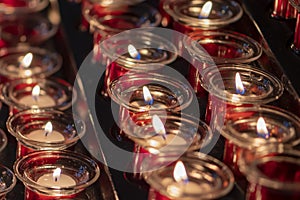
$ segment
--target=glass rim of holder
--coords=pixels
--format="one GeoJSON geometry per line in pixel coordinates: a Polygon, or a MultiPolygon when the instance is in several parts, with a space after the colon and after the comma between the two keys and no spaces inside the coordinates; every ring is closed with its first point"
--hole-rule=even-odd
{"type": "Polygon", "coordinates": [[[146,182],[152,187],[160,193],[170,198],[178,198],[195,200],[200,198],[207,199],[216,199],[221,197],[225,195],[231,191],[234,185],[234,177],[232,171],[223,163],[217,159],[213,157],[203,153],[199,152],[189,152],[182,155],[177,161],[182,161],[185,167],[188,176],[190,176],[192,181],[198,182],[196,181],[200,178],[199,174],[203,174],[201,181],[208,182],[216,188],[207,191],[207,189],[203,195],[203,190],[197,190],[197,194],[195,191],[189,193],[188,190],[183,191],[179,197],[175,196],[170,197],[168,193],[168,187],[170,186],[163,185],[163,177],[159,176],[170,175],[172,178],[174,166],[170,165],[170,164],[174,163],[174,156],[167,154],[161,154],[156,156],[152,158],[151,157],[145,158],[142,164],[142,168],[146,171],[142,173],[146,182]],[[215,183],[212,181],[213,179],[215,183]],[[220,182],[218,184],[216,182],[220,182]]]}
{"type": "Polygon", "coordinates": [[[37,45],[41,44],[46,41],[57,33],[59,27],[60,19],[55,16],[56,12],[52,8],[49,13],[47,17],[40,13],[34,13],[26,15],[16,16],[12,15],[6,16],[5,15],[1,21],[2,25],[1,26],[1,38],[6,42],[11,43],[10,47],[11,46],[17,46],[21,44],[22,45],[37,45]],[[22,26],[19,30],[14,30],[14,26],[22,26]],[[10,33],[11,29],[16,32],[11,33],[10,33]],[[17,32],[15,31],[24,31],[22,32],[17,32]]]}
{"type": "Polygon", "coordinates": [[[145,27],[155,27],[159,25],[161,21],[161,16],[157,9],[147,4],[129,5],[106,7],[102,14],[104,15],[100,17],[95,9],[95,5],[86,5],[83,9],[83,15],[92,27],[92,30],[98,29],[97,30],[106,32],[111,33],[118,33],[122,31],[134,28],[145,27]],[[109,20],[118,19],[118,18],[128,20],[128,23],[132,23],[134,27],[124,28],[113,27],[108,24],[109,20]],[[143,14],[138,12],[143,11],[143,14]],[[106,15],[104,11],[108,13],[106,15]],[[145,10],[147,12],[145,15],[145,10]],[[133,17],[135,17],[134,19],[133,21],[133,17]]]}
{"type": "Polygon", "coordinates": [[[152,120],[153,116],[149,115],[142,115],[135,118],[134,121],[130,119],[129,120],[130,116],[123,120],[122,127],[125,135],[143,148],[149,150],[149,152],[160,153],[177,152],[178,150],[182,152],[182,147],[187,149],[187,151],[192,151],[206,148],[206,146],[210,144],[213,138],[213,134],[211,128],[204,122],[190,115],[182,113],[176,113],[172,112],[164,113],[159,113],[159,112],[155,114],[164,122],[164,127],[166,131],[166,135],[170,134],[176,137],[181,137],[188,140],[188,146],[185,144],[172,144],[172,142],[162,145],[158,143],[151,142],[151,138],[159,135],[154,131],[152,120]],[[138,126],[139,122],[142,123],[142,126],[138,126]]]}
{"type": "Polygon", "coordinates": [[[82,191],[89,186],[96,182],[100,175],[100,169],[97,163],[91,158],[85,155],[75,152],[63,150],[64,151],[39,151],[31,153],[23,157],[16,160],[13,167],[15,173],[17,178],[24,183],[25,187],[27,187],[31,190],[46,195],[51,195],[53,191],[56,196],[62,196],[70,194],[76,194],[82,191]],[[66,186],[61,187],[53,186],[42,186],[38,184],[34,179],[38,179],[40,177],[31,177],[35,174],[39,174],[42,172],[48,171],[53,173],[54,168],[56,165],[60,165],[56,167],[61,167],[62,172],[65,171],[69,173],[72,177],[76,179],[76,185],[66,186]],[[80,167],[85,170],[89,169],[88,174],[78,172],[78,178],[74,173],[74,168],[73,170],[71,164],[76,164],[76,165],[80,171],[80,167]],[[29,166],[35,165],[36,166],[33,168],[29,166]],[[63,166],[60,164],[63,163],[63,166]],[[84,179],[88,178],[88,180],[84,179]],[[85,176],[88,175],[89,177],[85,176]]]}
{"type": "Polygon", "coordinates": [[[244,107],[240,107],[232,108],[228,110],[227,114],[232,116],[228,118],[224,127],[217,127],[218,131],[227,139],[237,145],[244,148],[249,149],[257,147],[257,146],[283,143],[290,146],[296,146],[300,144],[300,118],[293,114],[289,112],[278,107],[267,105],[259,105],[261,106],[244,107]],[[266,128],[270,130],[275,127],[282,132],[277,134],[271,131],[268,139],[264,139],[258,136],[256,129],[258,117],[263,117],[266,123],[266,128]],[[248,135],[249,130],[253,130],[256,137],[252,137],[248,135]],[[283,124],[280,127],[280,121],[283,124]],[[239,130],[240,127],[243,130],[239,130]]]}
{"type": "MultiPolygon", "coordinates": [[[[27,46],[22,45],[20,46],[4,48],[1,48],[0,53],[0,59],[1,63],[0,74],[1,75],[9,79],[9,80],[18,78],[35,77],[47,77],[57,72],[62,66],[62,57],[58,54],[54,52],[50,52],[49,50],[37,47],[27,46]],[[40,67],[41,71],[34,72],[34,70],[30,70],[32,65],[32,64],[27,67],[23,71],[25,72],[22,74],[18,73],[18,69],[17,71],[11,71],[9,67],[9,65],[3,66],[4,62],[5,57],[6,58],[10,61],[9,57],[13,54],[20,54],[24,55],[28,52],[33,53],[33,56],[38,54],[38,55],[42,57],[43,56],[47,59],[47,63],[48,62],[54,63],[49,67],[49,65],[41,65],[44,67],[40,67]],[[27,71],[25,70],[32,72],[27,75],[25,71],[27,71]]],[[[20,62],[20,59],[18,59],[18,62],[20,62]]]]}
{"type": "Polygon", "coordinates": [[[184,39],[183,43],[185,47],[191,55],[201,60],[208,61],[212,58],[213,60],[216,64],[229,63],[235,63],[233,64],[242,63],[249,63],[254,61],[258,59],[262,54],[262,48],[260,44],[255,40],[248,36],[238,32],[227,30],[205,30],[203,31],[194,31],[188,34],[188,38],[184,39]],[[207,55],[203,55],[203,49],[206,49],[201,45],[209,44],[224,45],[235,48],[239,53],[236,57],[227,58],[215,56],[210,56],[211,58],[206,58],[207,55]],[[199,49],[199,44],[203,48],[199,49]]]}
{"type": "Polygon", "coordinates": [[[136,71],[141,71],[146,69],[151,71],[159,68],[176,60],[178,51],[174,44],[168,40],[156,34],[149,32],[145,32],[145,30],[136,30],[136,34],[139,34],[138,40],[135,36],[133,39],[131,32],[124,32],[120,35],[115,35],[113,40],[107,40],[103,41],[100,45],[102,53],[113,61],[123,66],[124,68],[136,71]],[[133,45],[141,57],[141,59],[136,59],[131,57],[128,53],[128,45],[133,45]],[[158,58],[152,59],[151,55],[157,56],[158,58]],[[157,46],[161,47],[161,49],[155,48],[155,50],[152,46],[156,47],[157,46]],[[167,51],[164,49],[173,49],[167,51]],[[139,49],[143,49],[142,53],[139,49]],[[147,51],[143,51],[147,49],[151,49],[147,51]],[[124,54],[119,53],[124,51],[124,54]],[[149,62],[151,64],[149,67],[149,62]]]}
{"type": "MultiPolygon", "coordinates": [[[[276,100],[283,94],[284,88],[283,84],[278,78],[266,71],[250,65],[246,64],[223,64],[217,65],[217,68],[213,68],[207,67],[204,71],[200,81],[203,88],[211,94],[227,102],[246,104],[265,104],[276,100]],[[247,89],[247,86],[251,86],[255,80],[257,88],[263,89],[266,92],[256,95],[257,91],[253,96],[252,92],[256,91],[250,91],[251,93],[242,95],[235,93],[234,94],[224,90],[226,87],[226,81],[231,80],[235,81],[236,72],[239,72],[245,89],[247,89]],[[228,78],[232,77],[232,79],[228,78]]],[[[235,87],[235,82],[228,85],[231,89],[235,87]]]]}
{"type": "Polygon", "coordinates": [[[9,116],[6,123],[6,126],[11,135],[15,137],[18,141],[27,147],[38,150],[55,150],[65,149],[71,146],[77,142],[84,135],[86,130],[85,123],[77,116],[73,114],[52,109],[29,109],[17,113],[17,114],[9,116]],[[62,134],[63,132],[65,140],[61,141],[43,142],[39,141],[26,137],[26,133],[24,136],[24,131],[27,133],[33,130],[42,129],[49,120],[52,123],[54,127],[58,124],[57,127],[63,129],[62,134]]]}
{"type": "Polygon", "coordinates": [[[44,9],[48,6],[49,2],[49,0],[26,0],[31,3],[27,4],[29,5],[19,6],[10,6],[2,3],[0,7],[0,13],[3,14],[9,15],[20,14],[26,14],[31,13],[38,12],[44,9]]]}
{"type": "Polygon", "coordinates": [[[239,3],[233,0],[224,1],[222,0],[213,0],[212,8],[217,7],[219,12],[215,14],[214,18],[200,18],[199,14],[203,5],[208,1],[206,0],[193,0],[189,1],[183,0],[165,0],[163,4],[164,9],[174,20],[184,24],[195,28],[208,29],[216,29],[227,25],[235,22],[241,18],[243,14],[243,10],[239,3]],[[224,12],[224,8],[228,9],[230,11],[224,12]],[[223,16],[223,18],[216,18],[220,16],[223,16]],[[197,12],[198,15],[196,16],[195,12],[197,12]],[[228,3],[225,6],[224,3],[228,3]],[[189,9],[190,7],[195,9],[189,9]],[[227,14],[227,16],[223,14],[227,14]]]}
{"type": "Polygon", "coordinates": [[[0,152],[5,148],[8,142],[8,140],[6,135],[4,131],[2,131],[4,130],[0,128],[0,152]]]}
{"type": "Polygon", "coordinates": [[[17,182],[17,179],[13,171],[9,169],[9,168],[2,164],[0,164],[0,169],[1,175],[6,176],[7,176],[7,178],[3,178],[3,180],[1,176],[0,182],[1,184],[0,197],[1,197],[5,195],[12,190],[15,186],[17,182]],[[1,187],[4,185],[5,187],[6,188],[1,187]],[[4,181],[4,184],[3,183],[4,181]]]}
{"type": "Polygon", "coordinates": [[[113,6],[128,5],[132,5],[140,3],[146,1],[144,0],[87,0],[92,4],[97,4],[103,6],[113,6]]]}
{"type": "MultiPolygon", "coordinates": [[[[147,73],[129,72],[111,82],[108,89],[108,93],[112,100],[113,100],[121,106],[131,111],[141,112],[140,106],[134,106],[130,104],[130,96],[133,92],[138,90],[141,85],[136,86],[132,82],[140,83],[143,85],[148,85],[145,83],[150,83],[154,87],[149,87],[150,92],[151,90],[159,91],[159,87],[167,94],[171,95],[172,91],[176,91],[176,95],[174,92],[173,96],[176,100],[176,102],[172,102],[172,98],[169,98],[170,106],[164,109],[168,111],[174,111],[174,112],[182,110],[188,107],[192,101],[193,92],[191,88],[185,83],[178,79],[175,79],[172,77],[161,74],[155,73],[147,73]],[[174,90],[170,90],[171,87],[174,90]]],[[[162,108],[151,107],[151,111],[157,111],[162,110],[162,108]]]]}
{"type": "Polygon", "coordinates": [[[34,86],[38,85],[46,91],[51,91],[52,96],[54,96],[57,103],[53,106],[43,106],[37,107],[45,109],[48,108],[61,110],[65,110],[69,108],[76,99],[77,95],[75,90],[73,90],[72,85],[64,80],[59,78],[50,77],[46,78],[37,78],[33,77],[35,78],[30,78],[18,79],[12,82],[8,82],[4,84],[0,88],[2,95],[0,95],[0,99],[6,104],[13,107],[21,108],[21,110],[24,110],[32,108],[38,108],[34,105],[30,106],[19,102],[15,95],[20,95],[15,90],[28,93],[28,89],[26,86],[24,89],[24,84],[28,84],[31,89],[30,92],[31,92],[34,86]],[[54,94],[53,90],[56,91],[54,94]]]}
{"type": "Polygon", "coordinates": [[[289,147],[282,144],[276,145],[270,145],[262,146],[255,148],[251,151],[242,151],[241,156],[242,159],[239,160],[238,165],[241,172],[245,174],[248,181],[252,183],[256,183],[262,186],[279,190],[298,191],[299,193],[300,181],[296,182],[297,183],[280,181],[279,179],[275,179],[270,177],[266,174],[263,173],[262,169],[259,168],[259,164],[260,165],[267,162],[285,162],[298,165],[300,169],[300,160],[299,162],[300,155],[300,151],[289,147]],[[287,157],[289,159],[283,159],[287,157]]]}

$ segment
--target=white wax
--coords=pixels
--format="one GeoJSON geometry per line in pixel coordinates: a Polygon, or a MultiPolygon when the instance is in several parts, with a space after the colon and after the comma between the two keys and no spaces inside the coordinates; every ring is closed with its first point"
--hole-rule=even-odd
{"type": "Polygon", "coordinates": [[[59,177],[56,182],[53,177],[53,173],[43,174],[37,181],[37,184],[41,186],[48,187],[66,187],[75,186],[76,184],[75,180],[70,176],[69,175],[61,174],[60,173],[60,177],[59,177]]]}
{"type": "Polygon", "coordinates": [[[26,135],[27,138],[33,140],[33,141],[49,143],[62,142],[65,140],[65,139],[62,133],[59,132],[54,130],[50,133],[48,133],[46,137],[45,132],[45,130],[41,129],[37,129],[39,130],[35,130],[26,135]]]}
{"type": "Polygon", "coordinates": [[[29,106],[46,107],[51,107],[56,105],[55,101],[54,100],[51,96],[47,95],[40,95],[36,100],[31,96],[33,95],[28,95],[19,99],[19,102],[24,105],[29,106]]]}
{"type": "Polygon", "coordinates": [[[169,134],[165,135],[165,140],[163,136],[164,135],[157,135],[153,137],[150,139],[148,139],[152,141],[149,143],[158,144],[168,144],[181,146],[182,145],[186,145],[187,143],[187,141],[183,138],[177,135],[172,134],[169,134]]]}
{"type": "Polygon", "coordinates": [[[203,190],[203,193],[205,193],[211,190],[211,188],[209,184],[204,182],[200,183],[192,182],[194,181],[189,181],[186,183],[179,183],[174,180],[175,179],[169,178],[164,178],[162,181],[162,185],[167,188],[167,191],[170,195],[174,197],[179,196],[184,193],[194,195],[201,193],[203,190]]]}

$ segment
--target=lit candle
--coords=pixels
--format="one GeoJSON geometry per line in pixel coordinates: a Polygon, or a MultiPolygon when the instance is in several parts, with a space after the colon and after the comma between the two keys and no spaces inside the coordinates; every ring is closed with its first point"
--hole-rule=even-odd
{"type": "Polygon", "coordinates": [[[33,54],[31,53],[27,53],[22,59],[20,65],[20,67],[21,69],[28,68],[31,64],[33,58],[33,54]]]}
{"type": "Polygon", "coordinates": [[[181,200],[212,199],[217,199],[227,194],[232,189],[234,180],[231,172],[223,163],[209,156],[196,152],[188,153],[177,159],[171,155],[163,155],[152,158],[145,159],[143,166],[147,170],[144,174],[145,179],[151,187],[149,193],[148,198],[154,200],[181,200]],[[216,179],[218,180],[219,184],[215,184],[216,179]],[[214,192],[218,190],[218,193],[214,192]]]}
{"type": "Polygon", "coordinates": [[[243,11],[240,5],[235,1],[225,1],[213,0],[207,1],[203,0],[199,1],[195,0],[188,1],[182,0],[165,0],[163,3],[163,8],[165,12],[170,16],[166,17],[165,15],[164,18],[172,17],[173,23],[173,29],[178,31],[184,33],[192,32],[197,30],[218,29],[225,26],[235,22],[241,18],[243,11]]]}
{"type": "Polygon", "coordinates": [[[180,107],[178,100],[175,96],[172,96],[172,93],[166,88],[160,88],[162,89],[155,87],[153,89],[153,93],[157,94],[154,97],[152,94],[152,85],[145,85],[135,91],[134,90],[130,98],[128,103],[129,105],[129,109],[124,106],[120,107],[119,121],[120,123],[118,124],[121,124],[123,119],[127,118],[129,115],[131,118],[131,120],[136,121],[136,117],[137,118],[143,115],[151,115],[157,112],[164,112],[164,113],[171,107],[180,107]]]}
{"type": "Polygon", "coordinates": [[[141,55],[137,50],[132,44],[129,44],[128,47],[128,52],[131,57],[135,59],[140,60],[141,59],[141,55]]]}
{"type": "Polygon", "coordinates": [[[156,134],[157,132],[157,135],[153,137],[147,139],[150,145],[154,147],[161,147],[168,144],[182,146],[186,145],[188,143],[187,140],[175,134],[166,134],[166,131],[163,123],[160,118],[156,115],[153,115],[152,120],[152,125],[155,131],[156,134]]]}
{"type": "Polygon", "coordinates": [[[147,105],[151,106],[152,104],[153,106],[153,98],[150,91],[147,86],[143,86],[143,93],[144,99],[147,105]]]}
{"type": "Polygon", "coordinates": [[[134,152],[135,154],[133,166],[134,172],[140,173],[142,163],[144,159],[150,157],[154,158],[162,154],[180,155],[186,151],[190,152],[196,150],[200,151],[206,147],[210,142],[212,138],[212,133],[209,127],[204,123],[190,116],[184,115],[177,116],[178,113],[168,113],[168,115],[163,114],[145,115],[136,118],[137,121],[132,121],[124,118],[124,132],[128,138],[135,142],[135,147],[134,152]]]}
{"type": "Polygon", "coordinates": [[[246,35],[236,32],[225,30],[220,31],[216,30],[211,30],[207,31],[194,31],[188,34],[189,38],[183,41],[184,46],[187,50],[191,56],[198,58],[199,59],[194,59],[189,68],[188,79],[195,91],[197,96],[207,98],[207,93],[201,85],[201,79],[204,71],[210,68],[217,68],[217,65],[228,63],[250,63],[256,60],[261,56],[262,52],[262,47],[258,42],[251,38],[246,35]]]}
{"type": "Polygon", "coordinates": [[[206,18],[210,15],[213,4],[211,1],[207,1],[203,6],[200,13],[199,18],[206,18]]]}
{"type": "Polygon", "coordinates": [[[55,130],[53,130],[53,127],[51,122],[47,122],[44,128],[45,129],[39,129],[35,130],[24,136],[31,140],[41,142],[48,143],[63,142],[65,139],[63,135],[59,132],[55,130]]]}
{"type": "Polygon", "coordinates": [[[259,117],[258,121],[257,122],[257,126],[256,131],[258,136],[263,138],[268,139],[270,136],[269,131],[267,129],[266,123],[263,117],[259,117]]]}
{"type": "Polygon", "coordinates": [[[235,77],[235,81],[236,85],[235,83],[236,91],[237,93],[242,95],[246,92],[245,91],[241,78],[239,73],[237,72],[235,77]]]}
{"type": "MultiPolygon", "coordinates": [[[[177,161],[177,162],[174,168],[173,174],[173,178],[164,178],[162,181],[162,185],[168,189],[166,189],[170,197],[175,197],[175,198],[182,195],[183,194],[188,193],[191,195],[195,194],[196,196],[201,190],[203,191],[210,192],[211,188],[209,184],[204,182],[200,184],[189,180],[187,174],[186,175],[186,170],[182,161],[177,161]]],[[[155,199],[158,200],[159,198],[155,199]]]]}
{"type": "Polygon", "coordinates": [[[223,160],[233,171],[236,177],[237,181],[241,181],[241,184],[244,184],[244,177],[239,170],[238,163],[241,159],[241,151],[249,151],[256,147],[282,143],[287,145],[294,146],[299,142],[299,135],[296,133],[300,131],[300,121],[297,116],[293,115],[293,114],[275,107],[267,106],[259,106],[261,107],[233,108],[229,110],[229,114],[235,116],[227,121],[223,127],[217,127],[221,134],[226,138],[224,152],[223,160]]]}
{"type": "Polygon", "coordinates": [[[61,168],[56,168],[51,175],[51,173],[44,174],[40,177],[38,179],[36,183],[41,186],[48,187],[71,187],[76,185],[76,182],[71,176],[64,174],[61,173],[61,168]]]}
{"type": "Polygon", "coordinates": [[[141,37],[137,38],[131,36],[133,35],[129,32],[124,32],[118,36],[114,36],[114,40],[107,40],[102,43],[100,48],[97,42],[95,45],[94,55],[96,58],[99,53],[99,49],[101,48],[101,54],[106,55],[102,60],[107,67],[104,79],[104,84],[101,90],[102,95],[108,96],[109,88],[112,82],[125,74],[130,71],[137,72],[156,72],[160,70],[163,66],[168,64],[174,61],[177,57],[177,49],[174,44],[168,40],[156,34],[144,31],[137,30],[136,34],[141,37]],[[138,38],[143,38],[142,41],[138,38]],[[170,51],[166,51],[167,48],[170,51]]]}
{"type": "Polygon", "coordinates": [[[41,86],[37,85],[33,87],[31,95],[27,95],[23,97],[20,98],[19,101],[22,104],[26,106],[37,107],[52,107],[56,105],[56,103],[54,99],[52,97],[45,93],[41,95],[41,92],[40,87],[41,86]]]}
{"type": "Polygon", "coordinates": [[[22,78],[35,77],[47,77],[58,71],[61,67],[62,63],[62,59],[60,55],[49,51],[48,50],[35,47],[26,47],[20,46],[22,47],[13,47],[5,49],[0,55],[1,64],[0,65],[0,79],[1,83],[3,83],[11,81],[22,78]]]}
{"type": "Polygon", "coordinates": [[[17,151],[17,157],[23,157],[28,154],[36,151],[55,150],[60,150],[71,149],[74,144],[80,139],[85,132],[85,123],[74,115],[62,112],[57,110],[51,109],[29,109],[17,113],[9,117],[6,124],[9,132],[16,138],[18,142],[17,151]]]}
{"type": "Polygon", "coordinates": [[[228,110],[235,107],[250,107],[254,105],[262,105],[277,100],[283,93],[283,85],[278,78],[267,72],[245,64],[225,64],[219,65],[217,69],[208,70],[204,74],[202,78],[203,87],[209,92],[208,101],[206,109],[206,113],[205,120],[207,124],[213,123],[212,126],[217,126],[217,123],[221,123],[220,126],[226,122],[229,119],[234,116],[229,113],[228,110]]]}
{"type": "Polygon", "coordinates": [[[99,167],[94,160],[84,155],[69,151],[52,151],[42,151],[34,152],[24,157],[18,159],[15,163],[14,168],[16,175],[20,181],[22,181],[25,187],[24,198],[26,200],[30,200],[37,199],[41,200],[66,199],[87,199],[87,195],[85,194],[84,190],[90,186],[98,180],[100,173],[99,167]]]}

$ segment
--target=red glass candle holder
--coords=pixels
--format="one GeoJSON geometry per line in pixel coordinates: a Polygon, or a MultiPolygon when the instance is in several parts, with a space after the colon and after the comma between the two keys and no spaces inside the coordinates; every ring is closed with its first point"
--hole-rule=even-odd
{"type": "Polygon", "coordinates": [[[119,119],[117,119],[119,127],[122,129],[122,121],[127,118],[133,120],[131,121],[136,121],[136,118],[142,115],[152,115],[158,112],[166,113],[167,111],[180,112],[186,108],[191,104],[193,97],[193,93],[191,89],[184,79],[180,80],[180,78],[172,77],[163,74],[149,73],[139,73],[129,72],[112,82],[108,91],[111,98],[113,100],[120,105],[119,119]],[[144,86],[147,87],[153,99],[149,101],[145,100],[143,90],[144,86]]]}
{"type": "Polygon", "coordinates": [[[59,21],[52,20],[52,21],[45,17],[39,13],[35,13],[33,14],[24,15],[18,16],[11,16],[5,17],[0,21],[1,29],[1,38],[10,46],[16,46],[20,43],[28,43],[32,45],[39,45],[46,41],[50,38],[55,35],[58,29],[59,21]]]}
{"type": "Polygon", "coordinates": [[[161,16],[158,11],[154,8],[146,4],[114,6],[106,7],[96,4],[87,5],[83,10],[84,16],[90,25],[90,29],[94,34],[94,44],[98,45],[99,41],[104,40],[105,38],[129,29],[137,28],[142,27],[154,27],[160,25],[161,16]]]}
{"type": "Polygon", "coordinates": [[[34,108],[38,108],[64,110],[68,109],[76,98],[76,93],[72,90],[72,86],[68,83],[61,79],[55,78],[46,78],[48,79],[40,78],[27,78],[25,79],[19,79],[15,81],[4,84],[1,89],[2,91],[1,100],[10,107],[10,115],[15,114],[23,110],[34,108]],[[40,89],[39,95],[32,95],[33,88],[38,85],[40,89]]]}
{"type": "Polygon", "coordinates": [[[214,0],[210,1],[211,3],[211,9],[205,11],[202,9],[207,1],[205,0],[193,0],[189,1],[181,0],[165,0],[163,6],[166,13],[172,18],[173,24],[173,29],[183,33],[187,33],[198,30],[217,29],[228,25],[235,22],[241,18],[243,11],[240,5],[236,1],[228,0],[230,1],[214,0]]]}
{"type": "Polygon", "coordinates": [[[30,154],[17,160],[14,165],[14,170],[17,177],[25,186],[25,193],[24,198],[25,200],[40,199],[50,200],[55,199],[73,199],[79,197],[85,197],[84,190],[92,184],[99,178],[100,172],[99,166],[97,164],[93,159],[81,154],[68,151],[38,151],[30,154]],[[54,172],[59,167],[61,170],[60,176],[52,177],[54,172]]]}
{"type": "Polygon", "coordinates": [[[296,199],[295,200],[300,198],[300,193],[299,189],[300,185],[300,163],[299,165],[300,152],[281,145],[276,146],[262,146],[259,148],[257,148],[250,152],[243,152],[241,161],[239,163],[241,170],[246,176],[249,183],[246,196],[246,200],[254,200],[258,199],[269,200],[296,199]]]}
{"type": "Polygon", "coordinates": [[[214,128],[216,124],[222,125],[226,120],[225,116],[229,108],[240,107],[248,107],[254,105],[260,105],[269,103],[279,98],[283,92],[283,85],[278,78],[263,70],[244,64],[225,64],[223,65],[219,65],[217,69],[207,70],[202,79],[202,85],[209,93],[209,97],[207,106],[205,119],[208,124],[210,123],[214,128]],[[238,72],[240,75],[240,80],[243,86],[243,91],[237,88],[236,83],[236,76],[238,72]],[[220,116],[220,112],[225,115],[220,116]]]}
{"type": "Polygon", "coordinates": [[[127,118],[122,121],[122,125],[125,135],[135,143],[135,147],[134,151],[135,155],[133,159],[132,171],[136,174],[142,173],[141,168],[142,163],[145,158],[158,156],[161,154],[170,154],[179,156],[186,152],[196,151],[206,152],[207,146],[211,143],[213,136],[211,129],[203,122],[198,119],[188,115],[175,113],[163,113],[161,114],[157,113],[157,115],[163,124],[164,135],[157,133],[156,129],[157,124],[153,124],[153,116],[149,115],[142,115],[138,117],[133,121],[127,118]]]}
{"type": "Polygon", "coordinates": [[[217,64],[232,63],[236,64],[239,63],[248,63],[252,62],[256,60],[260,57],[262,53],[262,49],[260,44],[256,41],[249,37],[240,33],[226,30],[220,31],[196,31],[189,34],[189,38],[187,38],[184,42],[185,49],[189,52],[190,55],[196,58],[192,66],[190,66],[189,71],[188,77],[190,82],[196,93],[200,97],[205,95],[206,91],[202,88],[200,80],[204,70],[217,64]]]}
{"type": "Polygon", "coordinates": [[[262,146],[266,146],[270,144],[275,144],[282,143],[286,145],[296,146],[300,136],[299,134],[300,130],[300,119],[296,116],[289,112],[273,106],[256,106],[258,107],[238,108],[231,109],[228,113],[227,124],[223,127],[218,127],[219,131],[226,139],[223,161],[233,170],[237,180],[239,178],[243,179],[245,177],[239,172],[238,163],[241,158],[241,152],[243,151],[250,150],[256,147],[262,146]],[[264,119],[267,132],[261,133],[257,131],[258,120],[261,116],[264,119]]]}
{"type": "Polygon", "coordinates": [[[289,0],[290,4],[298,11],[297,15],[295,30],[294,35],[294,39],[292,44],[291,47],[294,52],[299,55],[300,53],[300,13],[299,15],[300,9],[300,1],[298,0],[289,0]]]}
{"type": "Polygon", "coordinates": [[[5,197],[7,193],[8,193],[15,187],[16,183],[16,178],[14,174],[10,169],[5,166],[1,164],[0,167],[0,199],[6,199],[5,197]]]}
{"type": "Polygon", "coordinates": [[[166,65],[174,61],[177,57],[177,50],[175,46],[171,42],[164,38],[158,35],[142,30],[138,30],[136,34],[140,35],[138,38],[134,37],[130,32],[119,35],[114,36],[114,40],[107,40],[101,44],[102,53],[104,56],[103,60],[107,60],[108,63],[112,63],[107,66],[104,80],[104,84],[101,92],[103,96],[108,96],[107,91],[108,87],[112,81],[122,76],[126,73],[130,71],[135,72],[157,72],[166,65]],[[130,47],[134,49],[131,49],[132,52],[130,52],[130,47]]]}
{"type": "Polygon", "coordinates": [[[297,14],[297,10],[289,3],[289,0],[275,0],[274,3],[273,11],[271,15],[272,17],[282,19],[292,19],[296,18],[297,14]]]}
{"type": "Polygon", "coordinates": [[[62,59],[60,55],[47,51],[49,50],[39,48],[23,46],[17,46],[19,47],[6,48],[2,48],[0,52],[0,58],[1,62],[0,67],[0,82],[3,83],[10,81],[22,78],[35,77],[47,77],[53,74],[58,71],[61,67],[62,63],[62,59]],[[31,52],[32,59],[26,59],[26,55],[30,55],[31,52]]]}
{"type": "Polygon", "coordinates": [[[30,110],[26,110],[9,117],[7,121],[7,128],[10,133],[18,140],[17,153],[16,152],[17,158],[22,157],[32,152],[42,150],[62,150],[67,149],[76,144],[78,140],[82,137],[85,132],[85,123],[81,120],[75,116],[70,114],[64,113],[60,111],[54,110],[50,110],[32,109],[30,110]],[[52,130],[46,130],[45,127],[48,122],[51,122],[52,126],[52,130]]]}
{"type": "Polygon", "coordinates": [[[24,14],[29,13],[38,12],[46,8],[49,3],[49,0],[2,0],[1,3],[0,9],[0,13],[12,15],[10,14],[24,14]]]}
{"type": "Polygon", "coordinates": [[[183,156],[176,160],[181,161],[184,165],[187,177],[187,179],[181,182],[176,182],[173,176],[175,162],[174,157],[167,155],[162,155],[155,158],[147,159],[143,162],[144,169],[149,171],[144,173],[144,177],[151,187],[148,197],[149,200],[183,200],[187,199],[191,200],[202,199],[217,199],[223,197],[232,190],[234,182],[234,178],[232,173],[227,166],[218,160],[210,156],[197,152],[192,152],[183,155],[183,156]]]}
{"type": "MultiPolygon", "coordinates": [[[[107,8],[116,7],[121,7],[133,5],[138,4],[144,1],[144,0],[105,0],[82,0],[82,13],[84,13],[85,8],[88,7],[95,7],[99,8],[99,11],[104,10],[107,8]]],[[[89,22],[84,18],[84,15],[82,15],[81,29],[84,30],[88,30],[89,26],[89,22]]]]}

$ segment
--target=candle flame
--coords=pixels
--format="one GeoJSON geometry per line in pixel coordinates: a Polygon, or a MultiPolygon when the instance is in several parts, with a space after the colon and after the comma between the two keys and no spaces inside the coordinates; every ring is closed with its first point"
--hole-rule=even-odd
{"type": "Polygon", "coordinates": [[[207,18],[210,14],[212,9],[212,5],[213,5],[211,1],[207,1],[203,6],[200,13],[200,17],[203,18],[207,18]]]}
{"type": "Polygon", "coordinates": [[[152,105],[153,103],[153,99],[151,94],[150,91],[147,86],[143,86],[143,93],[145,102],[149,105],[152,105]]]}
{"type": "Polygon", "coordinates": [[[27,53],[23,58],[21,62],[21,67],[26,68],[28,68],[31,64],[33,58],[33,54],[31,53],[27,53]]]}
{"type": "Polygon", "coordinates": [[[51,121],[47,122],[44,129],[45,131],[45,136],[47,136],[47,135],[52,133],[53,129],[52,123],[50,122],[51,121]]]}
{"type": "Polygon", "coordinates": [[[133,45],[129,44],[128,47],[128,52],[131,57],[135,59],[140,60],[141,58],[141,56],[137,50],[133,45]]]}
{"type": "Polygon", "coordinates": [[[53,172],[53,178],[56,183],[59,179],[61,174],[61,168],[56,168],[53,172]]]}
{"type": "Polygon", "coordinates": [[[243,95],[245,92],[245,91],[241,78],[239,73],[237,71],[235,78],[236,88],[236,92],[239,94],[243,95]]]}
{"type": "Polygon", "coordinates": [[[269,138],[269,136],[270,136],[268,131],[267,128],[265,121],[263,117],[259,117],[258,121],[257,122],[257,126],[256,128],[258,136],[265,138],[269,138]]]}
{"type": "Polygon", "coordinates": [[[165,141],[166,139],[166,131],[163,123],[160,118],[156,115],[153,115],[152,120],[152,124],[154,129],[157,134],[161,135],[164,139],[165,141]]]}
{"type": "Polygon", "coordinates": [[[37,85],[33,87],[32,92],[32,96],[35,101],[37,101],[40,94],[40,87],[41,86],[37,85]]]}
{"type": "Polygon", "coordinates": [[[174,176],[175,181],[181,183],[181,182],[185,183],[188,182],[188,179],[186,171],[184,165],[181,161],[178,161],[175,166],[173,173],[173,178],[174,176]]]}

